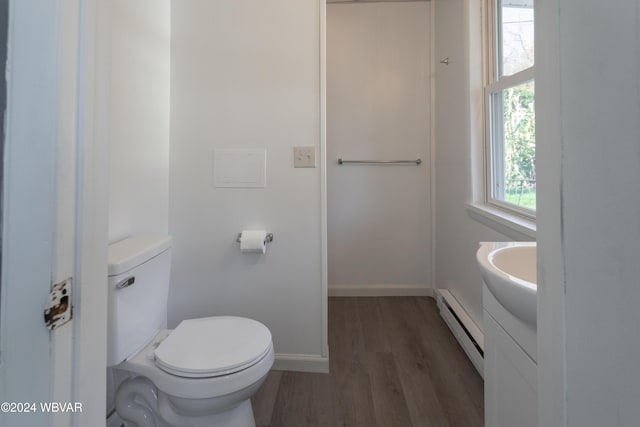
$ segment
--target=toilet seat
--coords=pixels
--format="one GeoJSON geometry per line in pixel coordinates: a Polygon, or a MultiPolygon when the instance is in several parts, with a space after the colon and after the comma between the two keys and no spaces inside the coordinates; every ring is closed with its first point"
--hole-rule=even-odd
{"type": "Polygon", "coordinates": [[[169,374],[187,378],[208,378],[232,374],[246,369],[262,360],[270,351],[272,347],[272,339],[270,331],[263,324],[248,318],[225,316],[211,317],[185,320],[161,342],[154,352],[156,366],[169,374]]]}

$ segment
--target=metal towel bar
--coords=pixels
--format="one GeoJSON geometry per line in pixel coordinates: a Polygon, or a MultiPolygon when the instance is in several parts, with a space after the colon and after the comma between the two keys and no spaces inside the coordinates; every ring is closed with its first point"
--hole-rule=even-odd
{"type": "Polygon", "coordinates": [[[338,165],[349,164],[390,164],[407,165],[411,164],[420,165],[423,161],[419,158],[415,160],[381,160],[377,161],[373,160],[343,160],[342,158],[338,158],[338,165]]]}

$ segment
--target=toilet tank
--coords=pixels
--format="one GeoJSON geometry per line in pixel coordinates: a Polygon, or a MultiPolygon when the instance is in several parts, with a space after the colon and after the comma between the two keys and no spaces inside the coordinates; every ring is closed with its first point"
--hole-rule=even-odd
{"type": "Polygon", "coordinates": [[[164,235],[136,235],[109,245],[108,254],[108,327],[107,360],[108,366],[117,365],[135,354],[142,348],[162,329],[166,329],[167,321],[167,305],[170,275],[171,247],[171,237],[164,235]]]}

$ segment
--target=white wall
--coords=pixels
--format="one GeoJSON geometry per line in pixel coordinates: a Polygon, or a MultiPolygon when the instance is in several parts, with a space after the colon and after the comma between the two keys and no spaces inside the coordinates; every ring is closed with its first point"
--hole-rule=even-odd
{"type": "MultiPolygon", "coordinates": [[[[435,0],[435,142],[435,154],[436,176],[435,180],[436,250],[435,264],[436,272],[436,287],[448,289],[478,326],[482,328],[482,281],[475,257],[479,241],[509,241],[513,238],[500,233],[471,217],[465,204],[472,201],[471,187],[472,161],[472,119],[475,115],[468,110],[471,99],[468,47],[468,36],[469,32],[467,19],[470,7],[478,7],[478,0],[435,0]],[[449,65],[441,64],[440,60],[449,57],[449,65]]],[[[526,236],[513,236],[519,240],[525,240],[526,236]]],[[[473,156],[483,155],[474,152],[473,156]]]]}
{"type": "Polygon", "coordinates": [[[170,327],[185,318],[226,314],[252,317],[265,323],[272,331],[276,352],[280,354],[306,355],[317,361],[323,356],[325,322],[323,312],[321,223],[321,169],[293,169],[293,145],[320,146],[320,2],[313,0],[279,0],[267,2],[255,0],[183,0],[172,3],[172,20],[170,234],[174,237],[172,281],[169,312],[170,327]],[[267,150],[267,186],[263,189],[213,188],[212,183],[212,157],[213,149],[254,148],[267,150]],[[264,228],[276,236],[265,255],[242,255],[235,240],[238,232],[251,228],[264,228]]]}
{"type": "Polygon", "coordinates": [[[167,233],[168,229],[169,122],[170,60],[170,0],[115,0],[112,7],[112,53],[109,163],[110,161],[109,232],[110,242],[141,232],[167,233]]]}
{"type": "Polygon", "coordinates": [[[330,4],[327,8],[327,145],[328,167],[328,277],[330,289],[349,288],[353,291],[381,284],[387,290],[411,287],[428,288],[431,281],[431,252],[430,155],[430,14],[431,4],[427,2],[403,3],[330,4]],[[423,159],[422,166],[339,166],[336,160],[340,157],[347,159],[423,159]]]}
{"type": "Polygon", "coordinates": [[[539,210],[545,221],[539,224],[539,249],[557,255],[558,261],[544,257],[539,266],[539,315],[550,314],[557,322],[539,324],[539,353],[545,356],[539,366],[539,394],[546,397],[541,403],[539,414],[549,413],[543,425],[572,426],[636,426],[640,417],[640,383],[638,326],[640,322],[640,177],[640,51],[639,47],[640,15],[637,1],[553,0],[538,12],[536,34],[545,33],[547,43],[538,46],[537,58],[544,67],[543,98],[538,101],[538,118],[547,146],[538,156],[539,177],[549,174],[558,178],[555,182],[541,181],[540,193],[553,196],[542,200],[539,210]]]}

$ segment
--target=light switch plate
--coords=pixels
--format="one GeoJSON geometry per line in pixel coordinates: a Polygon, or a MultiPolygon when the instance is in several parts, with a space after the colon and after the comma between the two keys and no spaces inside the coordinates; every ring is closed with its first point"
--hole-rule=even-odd
{"type": "Polygon", "coordinates": [[[298,146],[294,148],[294,168],[316,168],[315,153],[315,146],[298,146]]]}

